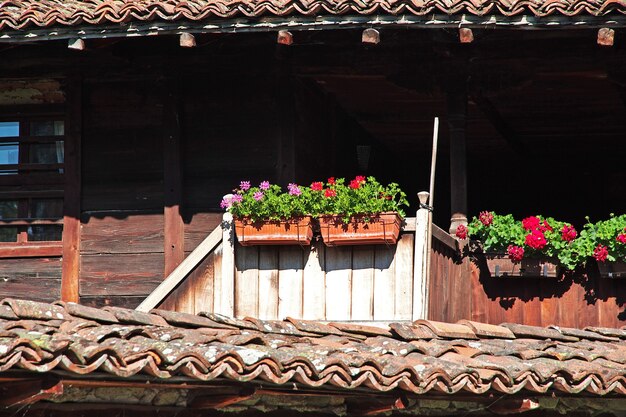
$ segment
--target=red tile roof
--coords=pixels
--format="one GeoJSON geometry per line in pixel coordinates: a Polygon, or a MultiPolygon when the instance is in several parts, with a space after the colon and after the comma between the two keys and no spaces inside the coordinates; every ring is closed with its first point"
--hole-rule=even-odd
{"type": "Polygon", "coordinates": [[[589,393],[597,395],[626,394],[626,332],[622,329],[590,328],[585,330],[557,328],[542,328],[515,324],[489,325],[465,321],[455,324],[426,321],[393,324],[386,328],[372,327],[347,323],[330,324],[292,319],[283,321],[241,320],[210,314],[194,315],[155,310],[150,314],[119,308],[96,309],[69,303],[48,304],[29,301],[6,299],[0,303],[0,372],[23,370],[39,373],[63,371],[76,377],[101,371],[119,379],[138,376],[166,379],[176,376],[185,381],[208,381],[220,379],[242,382],[257,382],[318,388],[350,389],[359,388],[379,392],[398,390],[419,394],[482,394],[492,392],[511,394],[526,390],[537,393],[561,392],[570,394],[589,393]]]}
{"type": "Polygon", "coordinates": [[[480,16],[491,14],[510,16],[527,15],[542,17],[563,15],[568,16],[580,15],[603,16],[613,12],[626,13],[625,1],[587,0],[510,0],[449,0],[384,0],[372,2],[365,2],[354,0],[272,0],[268,1],[248,0],[241,1],[225,0],[191,0],[187,1],[173,0],[166,1],[150,0],[0,0],[0,30],[34,27],[96,25],[149,21],[201,21],[212,18],[245,18],[265,16],[365,15],[381,14],[386,15],[407,15],[427,16],[439,13],[446,14],[468,14],[480,16]]]}

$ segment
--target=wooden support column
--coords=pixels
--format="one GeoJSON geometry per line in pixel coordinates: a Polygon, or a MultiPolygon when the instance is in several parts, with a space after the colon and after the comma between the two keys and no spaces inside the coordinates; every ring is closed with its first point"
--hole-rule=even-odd
{"type": "Polygon", "coordinates": [[[412,320],[427,319],[429,305],[428,301],[429,291],[429,281],[427,263],[430,256],[428,249],[428,241],[431,237],[428,232],[428,224],[429,210],[428,208],[429,192],[419,192],[418,196],[420,203],[420,207],[417,211],[415,221],[415,238],[414,242],[415,248],[414,252],[413,293],[413,303],[412,320]]]}
{"type": "MultiPolygon", "coordinates": [[[[184,260],[184,225],[181,212],[182,200],[182,188],[183,184],[181,156],[181,142],[182,138],[180,118],[180,94],[178,86],[174,84],[168,91],[165,97],[164,110],[164,135],[163,139],[164,165],[164,258],[164,276],[166,277],[184,260]]],[[[171,79],[168,83],[176,83],[171,79]]]]}
{"type": "Polygon", "coordinates": [[[467,224],[467,167],[466,144],[466,128],[467,106],[468,97],[465,85],[465,76],[460,76],[461,80],[454,80],[457,87],[449,90],[446,95],[447,102],[450,149],[450,169],[451,191],[451,216],[450,233],[454,232],[459,224],[467,224]]]}
{"type": "Polygon", "coordinates": [[[79,302],[80,239],[81,229],[80,219],[81,209],[81,150],[82,112],[82,79],[77,76],[73,76],[68,79],[68,97],[65,123],[66,131],[64,145],[64,173],[65,177],[63,229],[62,242],[62,266],[61,297],[62,301],[79,302]]]}

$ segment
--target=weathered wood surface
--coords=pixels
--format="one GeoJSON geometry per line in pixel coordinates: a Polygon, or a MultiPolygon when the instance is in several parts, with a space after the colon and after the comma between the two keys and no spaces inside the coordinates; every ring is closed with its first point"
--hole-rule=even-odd
{"type": "Polygon", "coordinates": [[[58,300],[60,296],[62,266],[62,262],[61,258],[31,258],[25,259],[16,258],[14,259],[2,259],[0,262],[0,298],[10,297],[27,299],[50,302],[58,300]]]}

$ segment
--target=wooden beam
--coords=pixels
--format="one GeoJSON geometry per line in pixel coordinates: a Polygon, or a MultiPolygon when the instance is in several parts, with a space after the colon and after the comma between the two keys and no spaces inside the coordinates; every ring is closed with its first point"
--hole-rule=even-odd
{"type": "Polygon", "coordinates": [[[459,38],[461,43],[470,43],[474,41],[474,36],[471,28],[460,28],[459,31],[459,38]]]}
{"type": "Polygon", "coordinates": [[[15,407],[22,407],[63,394],[63,384],[59,381],[48,381],[40,379],[24,379],[5,382],[0,385],[0,406],[4,408],[15,407]]]}
{"type": "Polygon", "coordinates": [[[277,39],[277,43],[281,45],[284,45],[289,46],[293,44],[293,37],[292,33],[286,30],[281,30],[278,32],[277,39]]]}
{"type": "Polygon", "coordinates": [[[80,50],[81,51],[85,50],[85,42],[83,39],[79,38],[68,39],[68,49],[76,50],[80,50]]]}
{"type": "Polygon", "coordinates": [[[362,32],[362,42],[366,44],[370,44],[375,45],[380,43],[380,34],[378,30],[370,28],[366,29],[362,32]]]}
{"type": "Polygon", "coordinates": [[[196,42],[195,38],[192,34],[188,33],[182,33],[180,36],[179,41],[179,45],[182,47],[187,48],[191,48],[196,46],[196,42]]]}
{"type": "Polygon", "coordinates": [[[69,79],[68,86],[68,111],[66,115],[66,130],[64,156],[64,169],[65,181],[64,204],[63,231],[62,239],[63,249],[62,253],[63,259],[62,264],[61,297],[62,301],[79,302],[80,243],[81,181],[81,148],[82,126],[82,108],[83,104],[82,89],[82,79],[76,75],[69,79]]]}
{"type": "Polygon", "coordinates": [[[169,89],[165,97],[163,121],[164,125],[163,149],[164,159],[164,198],[165,202],[164,213],[164,276],[168,276],[184,260],[184,224],[181,213],[183,181],[182,177],[181,144],[182,139],[180,121],[180,93],[178,87],[175,86],[169,89]]]}
{"type": "Polygon", "coordinates": [[[465,74],[458,74],[459,79],[451,81],[459,86],[446,93],[446,98],[448,114],[448,121],[450,148],[450,170],[451,192],[451,211],[452,215],[451,220],[450,231],[455,230],[458,225],[467,221],[467,163],[466,138],[467,94],[465,87],[465,74]]]}
{"type": "Polygon", "coordinates": [[[187,276],[190,272],[194,270],[201,261],[222,242],[222,227],[218,226],[186,257],[172,272],[135,310],[146,312],[158,306],[187,276]]]}
{"type": "Polygon", "coordinates": [[[602,28],[598,30],[597,41],[598,45],[605,46],[613,46],[614,44],[615,31],[613,29],[607,28],[602,28]]]}

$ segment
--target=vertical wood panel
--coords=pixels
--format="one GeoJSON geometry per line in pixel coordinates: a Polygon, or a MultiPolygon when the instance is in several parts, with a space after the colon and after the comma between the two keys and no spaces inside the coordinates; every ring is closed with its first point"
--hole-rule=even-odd
{"type": "Polygon", "coordinates": [[[191,278],[194,282],[195,293],[193,314],[197,314],[201,312],[213,312],[214,290],[214,266],[216,257],[214,253],[210,253],[203,261],[192,273],[189,278],[191,278]]]}
{"type": "Polygon", "coordinates": [[[394,320],[410,320],[412,316],[413,306],[412,298],[413,294],[413,264],[414,234],[403,234],[398,242],[396,253],[395,268],[395,309],[394,320]]]}
{"type": "Polygon", "coordinates": [[[63,231],[62,239],[63,245],[63,254],[61,287],[60,294],[63,301],[79,302],[80,248],[80,224],[81,202],[81,149],[83,92],[81,79],[77,77],[71,77],[69,81],[69,95],[68,99],[69,109],[66,119],[66,124],[68,131],[64,143],[64,159],[65,181],[63,231]]]}
{"type": "Polygon", "coordinates": [[[325,306],[326,302],[325,291],[325,285],[326,275],[324,270],[325,258],[325,245],[320,241],[315,241],[312,245],[307,257],[303,275],[303,318],[313,320],[325,320],[325,306]]]}
{"type": "Polygon", "coordinates": [[[396,247],[388,247],[381,245],[377,245],[375,251],[374,295],[374,320],[393,320],[395,311],[395,265],[394,258],[396,247]]]}
{"type": "Polygon", "coordinates": [[[278,319],[278,283],[279,277],[278,266],[278,256],[279,248],[266,246],[259,248],[258,307],[258,317],[261,319],[278,319]]]}
{"type": "MultiPolygon", "coordinates": [[[[179,89],[175,86],[166,90],[163,119],[164,123],[163,150],[164,172],[164,275],[166,277],[184,260],[184,225],[181,213],[182,194],[181,133],[179,110],[179,89]]],[[[171,79],[167,84],[172,85],[171,79]]]]}
{"type": "Polygon", "coordinates": [[[303,275],[304,263],[303,265],[304,250],[297,246],[286,246],[280,250],[279,257],[279,288],[278,292],[279,296],[278,308],[279,320],[289,316],[294,317],[302,317],[303,297],[302,288],[303,290],[303,275]]]}
{"type": "Polygon", "coordinates": [[[326,249],[326,256],[325,260],[326,272],[326,320],[345,320],[350,317],[351,308],[350,301],[351,287],[352,247],[333,247],[326,249]]]}
{"type": "Polygon", "coordinates": [[[213,307],[212,312],[218,312],[222,311],[221,309],[222,273],[222,265],[223,243],[221,243],[216,248],[214,252],[215,256],[214,267],[213,294],[213,307]]]}
{"type": "Polygon", "coordinates": [[[244,247],[237,244],[235,260],[236,269],[235,278],[235,291],[234,308],[236,317],[243,317],[247,316],[258,317],[259,283],[259,275],[258,271],[259,263],[259,246],[244,247]]]}
{"type": "Polygon", "coordinates": [[[352,283],[351,306],[351,320],[373,320],[374,316],[374,246],[354,246],[352,254],[352,283]]]}

